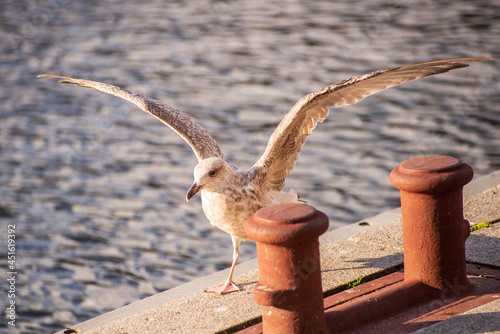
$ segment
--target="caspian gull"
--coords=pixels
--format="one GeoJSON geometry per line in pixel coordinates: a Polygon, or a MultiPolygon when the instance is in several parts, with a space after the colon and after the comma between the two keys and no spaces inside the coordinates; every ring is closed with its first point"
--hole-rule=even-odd
{"type": "Polygon", "coordinates": [[[307,137],[317,125],[327,117],[329,108],[347,106],[358,102],[368,96],[406,82],[468,66],[463,63],[490,60],[487,58],[456,58],[428,62],[382,70],[351,78],[323,88],[301,98],[285,116],[271,136],[264,153],[251,169],[243,171],[236,168],[227,161],[213,137],[191,117],[185,113],[151,98],[139,95],[118,87],[103,83],[52,75],[42,75],[38,77],[52,77],[62,79],[58,82],[95,89],[128,100],[166,124],[181,136],[192,148],[198,159],[198,163],[194,169],[194,183],[188,191],[187,202],[200,191],[201,193],[203,211],[211,223],[231,235],[234,248],[233,261],[228,279],[224,283],[204,290],[223,294],[240,290],[232,281],[233,272],[239,256],[238,246],[242,240],[247,239],[243,227],[246,220],[260,208],[273,204],[298,202],[296,191],[282,192],[286,177],[292,170],[307,137]]]}

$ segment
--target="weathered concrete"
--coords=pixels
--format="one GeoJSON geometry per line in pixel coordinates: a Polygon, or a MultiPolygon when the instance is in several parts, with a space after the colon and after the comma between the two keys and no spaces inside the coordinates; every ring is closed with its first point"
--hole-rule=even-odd
{"type": "Polygon", "coordinates": [[[500,267],[500,222],[490,227],[485,228],[472,232],[466,243],[466,256],[467,262],[487,265],[489,266],[500,267]]]}
{"type": "Polygon", "coordinates": [[[350,225],[344,226],[324,234],[325,235],[320,236],[320,243],[323,244],[340,240],[346,240],[352,236],[360,233],[373,230],[385,225],[389,223],[397,220],[401,218],[401,208],[397,208],[392,210],[386,211],[372,217],[364,219],[363,220],[350,225]]]}
{"type": "Polygon", "coordinates": [[[478,224],[484,222],[493,222],[498,220],[500,216],[500,207],[498,204],[500,200],[500,185],[486,190],[480,193],[470,196],[464,198],[464,217],[472,224],[478,224]]]}
{"type": "MultiPolygon", "coordinates": [[[[177,299],[170,299],[170,290],[124,307],[104,315],[75,326],[83,332],[96,334],[121,332],[134,333],[149,333],[166,332],[187,333],[212,333],[233,327],[239,324],[256,319],[260,316],[260,306],[255,303],[253,296],[253,289],[258,280],[258,273],[256,269],[235,278],[235,283],[241,288],[243,292],[221,296],[201,292],[206,286],[212,284],[215,274],[208,277],[210,281],[200,280],[191,283],[184,290],[177,289],[176,294],[180,294],[198,288],[198,291],[177,299]]],[[[346,240],[327,244],[321,247],[321,259],[323,287],[324,291],[331,291],[344,285],[349,281],[355,280],[361,275],[365,277],[379,273],[401,264],[403,260],[402,252],[386,247],[366,245],[346,240]]],[[[222,282],[225,278],[225,273],[215,276],[222,282]]],[[[253,266],[253,262],[247,265],[253,266]]]]}

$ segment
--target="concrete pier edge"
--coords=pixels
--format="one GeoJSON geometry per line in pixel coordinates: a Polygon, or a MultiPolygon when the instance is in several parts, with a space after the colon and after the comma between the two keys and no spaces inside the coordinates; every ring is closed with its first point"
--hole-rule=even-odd
{"type": "MultiPolygon", "coordinates": [[[[320,237],[322,257],[323,285],[324,291],[330,291],[342,285],[347,281],[355,279],[355,275],[371,276],[386,272],[392,268],[400,267],[403,261],[402,252],[402,241],[398,240],[398,227],[401,223],[401,208],[396,208],[352,224],[328,232],[320,237]],[[367,257],[367,253],[377,253],[383,261],[379,263],[371,260],[367,257]],[[360,266],[354,265],[355,269],[342,265],[338,261],[357,263],[367,262],[360,266]],[[369,249],[360,249],[361,244],[369,249]],[[335,274],[328,274],[335,271],[335,274]]],[[[207,287],[224,281],[228,274],[228,269],[206,276],[143,299],[70,327],[80,330],[80,333],[107,333],[119,329],[129,334],[136,333],[149,333],[144,324],[138,324],[127,329],[127,318],[135,316],[142,312],[148,312],[158,307],[184,299],[190,302],[197,299],[201,303],[206,303],[205,295],[214,300],[216,304],[213,309],[218,310],[234,302],[238,303],[238,294],[245,299],[244,303],[252,303],[254,297],[250,296],[254,285],[258,279],[257,266],[257,258],[237,265],[235,271],[236,283],[240,285],[244,281],[245,288],[240,293],[221,296],[210,294],[201,295],[200,292],[207,287]],[[185,298],[193,295],[199,295],[194,299],[185,298]],[[220,303],[225,306],[216,306],[220,303]]],[[[500,256],[495,255],[495,248],[500,250],[500,232],[493,237],[495,245],[474,245],[470,247],[475,255],[468,256],[467,261],[492,266],[500,266],[500,256]],[[483,247],[492,249],[489,260],[482,261],[481,256],[476,250],[483,247]]],[[[500,185],[500,170],[471,181],[464,189],[464,199],[470,198],[483,193],[500,185]]],[[[232,324],[224,323],[207,330],[206,332],[216,332],[236,327],[240,324],[256,319],[255,310],[259,310],[259,306],[255,304],[247,318],[238,323],[238,316],[231,319],[232,324]]],[[[196,329],[181,328],[190,324],[184,321],[179,328],[179,332],[201,332],[196,329]]],[[[495,309],[497,317],[500,313],[499,302],[489,307],[495,309]]],[[[500,316],[496,320],[496,329],[500,331],[500,316]]],[[[446,326],[453,326],[453,318],[447,320],[446,326]]],[[[198,319],[198,326],[203,326],[203,319],[198,319]]],[[[494,216],[493,221],[498,221],[499,217],[494,216]]],[[[63,330],[56,334],[64,334],[63,330]]],[[[155,319],[146,316],[145,319],[155,319]]],[[[162,327],[168,332],[168,327],[162,327]]],[[[160,326],[160,319],[156,320],[160,326]]],[[[487,259],[489,254],[484,254],[487,259]]],[[[208,304],[207,309],[212,306],[208,304]]]]}

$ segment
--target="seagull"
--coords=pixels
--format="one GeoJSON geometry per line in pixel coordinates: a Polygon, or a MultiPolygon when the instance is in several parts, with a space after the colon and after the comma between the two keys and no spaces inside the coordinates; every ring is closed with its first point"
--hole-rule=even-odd
{"type": "Polygon", "coordinates": [[[348,106],[358,102],[368,96],[395,86],[429,76],[468,66],[464,63],[492,60],[488,58],[455,58],[421,63],[382,70],[351,78],[323,88],[309,94],[300,99],[285,116],[271,136],[263,154],[250,170],[240,170],[227,161],[214,138],[203,127],[187,114],[152,98],[140,95],[119,87],[94,81],[45,74],[38,77],[59,78],[60,82],[93,89],[125,99],[158,119],[168,126],[184,139],[192,148],[198,160],[198,164],[194,167],[194,182],[187,192],[186,199],[188,201],[200,192],[203,210],[210,223],[231,235],[233,247],[233,260],[228,278],[224,283],[208,288],[204,291],[222,294],[240,291],[232,280],[234,269],[239,257],[239,245],[241,241],[249,239],[244,232],[244,222],[258,210],[269,205],[299,202],[296,191],[283,192],[286,176],[291,173],[306,140],[318,123],[326,119],[330,108],[348,106]]]}

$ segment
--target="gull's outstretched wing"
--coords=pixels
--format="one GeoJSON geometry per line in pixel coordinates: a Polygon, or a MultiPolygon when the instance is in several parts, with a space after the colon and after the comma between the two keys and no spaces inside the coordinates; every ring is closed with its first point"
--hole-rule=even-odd
{"type": "Polygon", "coordinates": [[[338,107],[347,106],[358,102],[368,96],[403,83],[429,76],[468,66],[465,62],[473,62],[491,59],[485,58],[455,58],[428,62],[405,66],[379,71],[351,78],[329,86],[304,96],[286,115],[271,136],[264,153],[253,167],[259,170],[255,181],[260,183],[263,188],[270,190],[281,190],[284,186],[286,176],[291,173],[302,147],[308,136],[316,126],[318,122],[322,122],[328,115],[328,107],[338,107]]]}
{"type": "Polygon", "coordinates": [[[212,136],[198,123],[190,116],[185,113],[154,99],[137,94],[113,85],[92,81],[52,75],[40,75],[37,77],[59,78],[61,83],[73,84],[82,87],[90,88],[122,98],[136,105],[141,109],[149,113],[160,120],[171,128],[176,132],[191,146],[199,161],[211,157],[217,157],[224,158],[223,154],[212,136]]]}

